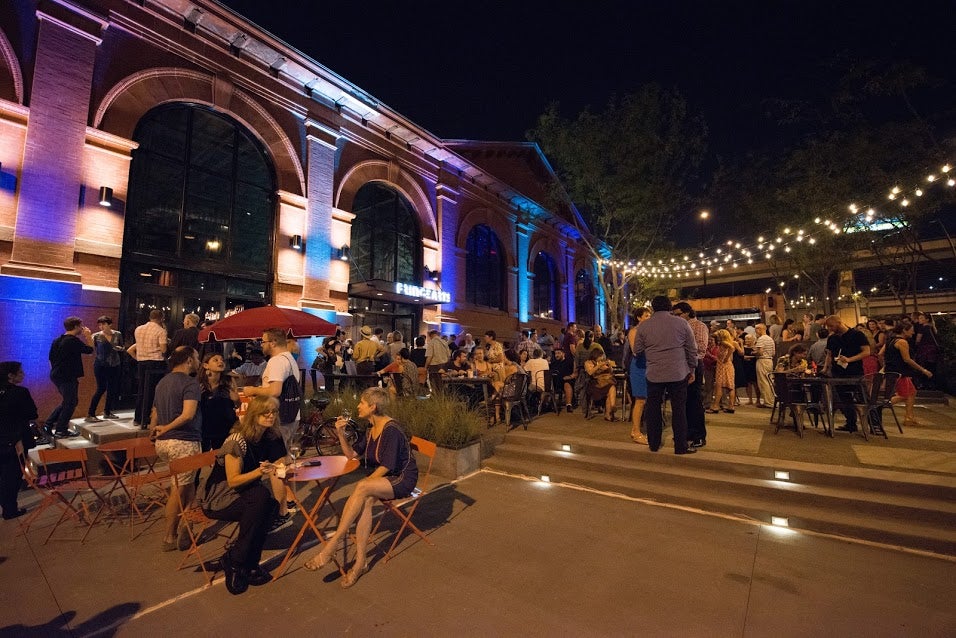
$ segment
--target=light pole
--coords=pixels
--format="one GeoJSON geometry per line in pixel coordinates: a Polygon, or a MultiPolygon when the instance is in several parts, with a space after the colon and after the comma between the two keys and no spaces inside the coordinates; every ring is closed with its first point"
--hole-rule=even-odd
{"type": "MultiPolygon", "coordinates": [[[[702,210],[699,214],[700,246],[701,255],[703,255],[704,245],[705,245],[704,232],[704,228],[706,221],[710,218],[710,213],[706,210],[702,210]]],[[[701,264],[703,275],[703,285],[707,286],[707,266],[705,262],[701,264]]],[[[702,261],[705,259],[701,256],[702,261]]]]}

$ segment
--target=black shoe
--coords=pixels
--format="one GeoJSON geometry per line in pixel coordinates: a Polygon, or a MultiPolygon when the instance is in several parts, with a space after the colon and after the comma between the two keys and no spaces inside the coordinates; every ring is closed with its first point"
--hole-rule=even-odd
{"type": "Polygon", "coordinates": [[[567,406],[566,404],[566,411],[567,413],[571,413],[572,411],[572,407],[569,403],[567,406]]]}
{"type": "Polygon", "coordinates": [[[681,451],[677,451],[675,449],[675,455],[693,454],[697,452],[697,448],[690,447],[685,450],[681,451]]]}
{"type": "Polygon", "coordinates": [[[700,448],[706,446],[706,440],[702,438],[694,440],[688,442],[688,446],[694,448],[700,448]]]}
{"type": "Polygon", "coordinates": [[[857,431],[857,427],[854,425],[855,426],[842,425],[844,426],[839,426],[835,428],[835,430],[844,432],[853,433],[857,431]]]}
{"type": "Polygon", "coordinates": [[[49,424],[45,423],[42,427],[42,431],[48,436],[53,438],[54,434],[53,426],[49,424]]]}
{"type": "Polygon", "coordinates": [[[231,594],[236,595],[242,594],[248,589],[249,583],[247,571],[232,563],[228,553],[224,553],[221,559],[221,563],[225,574],[225,584],[227,589],[231,594]]]}
{"type": "Polygon", "coordinates": [[[261,586],[267,584],[273,580],[272,576],[268,571],[264,570],[260,567],[255,568],[250,570],[249,569],[247,578],[249,586],[261,586]]]}
{"type": "Polygon", "coordinates": [[[26,514],[27,510],[24,508],[20,508],[12,513],[8,513],[4,512],[2,516],[4,520],[9,520],[17,518],[26,514]]]}
{"type": "Polygon", "coordinates": [[[268,533],[274,532],[282,528],[291,523],[292,519],[292,515],[288,513],[284,515],[277,515],[271,524],[268,533]]]}
{"type": "Polygon", "coordinates": [[[67,430],[63,431],[56,431],[53,433],[53,437],[58,439],[63,438],[73,438],[79,436],[78,432],[71,430],[67,430]]]}
{"type": "Polygon", "coordinates": [[[109,412],[105,413],[104,412],[103,419],[116,420],[120,419],[121,418],[117,415],[113,413],[109,412]]]}

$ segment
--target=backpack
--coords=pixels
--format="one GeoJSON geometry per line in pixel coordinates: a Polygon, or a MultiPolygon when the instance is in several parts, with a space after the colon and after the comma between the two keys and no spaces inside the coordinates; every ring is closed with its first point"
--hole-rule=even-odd
{"type": "Polygon", "coordinates": [[[298,377],[298,367],[290,362],[293,371],[284,379],[279,399],[279,412],[278,414],[280,423],[290,423],[295,421],[300,411],[302,397],[298,377]]]}

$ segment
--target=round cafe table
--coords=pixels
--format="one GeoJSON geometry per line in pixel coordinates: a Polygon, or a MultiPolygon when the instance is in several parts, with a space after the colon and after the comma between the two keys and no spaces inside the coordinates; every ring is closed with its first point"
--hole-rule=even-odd
{"type": "Polygon", "coordinates": [[[303,513],[305,520],[297,535],[288,550],[282,562],[273,574],[277,580],[285,571],[293,555],[310,528],[322,545],[327,542],[317,524],[318,515],[323,506],[329,503],[330,496],[341,477],[359,468],[359,461],[340,455],[335,456],[318,456],[300,460],[297,464],[302,466],[288,472],[283,481],[292,487],[291,492],[298,509],[303,513]],[[316,482],[323,489],[311,510],[306,510],[296,493],[297,484],[316,482]]]}

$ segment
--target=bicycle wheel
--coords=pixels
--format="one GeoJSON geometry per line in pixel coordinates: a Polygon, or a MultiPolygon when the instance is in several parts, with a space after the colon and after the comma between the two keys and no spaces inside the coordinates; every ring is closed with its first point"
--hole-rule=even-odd
{"type": "MultiPolygon", "coordinates": [[[[315,439],[315,443],[318,453],[325,456],[342,454],[342,450],[336,430],[335,425],[336,418],[331,418],[324,421],[319,427],[316,432],[315,439]]],[[[345,438],[349,445],[354,445],[358,437],[357,427],[353,421],[349,420],[345,427],[345,438]]]]}

